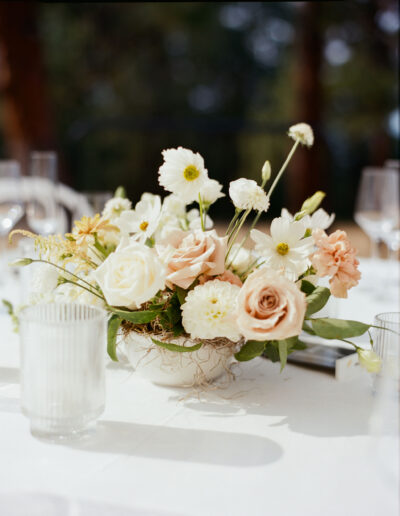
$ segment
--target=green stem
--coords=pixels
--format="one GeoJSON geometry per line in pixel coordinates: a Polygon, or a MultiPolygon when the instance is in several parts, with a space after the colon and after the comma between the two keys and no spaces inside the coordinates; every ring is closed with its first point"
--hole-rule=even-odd
{"type": "MultiPolygon", "coordinates": [[[[67,274],[76,278],[77,280],[82,282],[89,286],[91,290],[92,289],[94,288],[90,283],[84,280],[78,276],[69,271],[68,271],[64,268],[49,261],[41,259],[34,259],[33,258],[32,263],[45,263],[54,267],[62,271],[67,274]]],[[[92,291],[89,291],[94,295],[95,295],[104,301],[105,301],[105,298],[97,293],[92,291]]],[[[81,285],[78,285],[87,290],[89,290],[81,285]]]]}
{"type": "Polygon", "coordinates": [[[271,196],[280,178],[285,170],[293,155],[296,149],[300,142],[301,141],[297,139],[294,144],[286,159],[278,173],[268,192],[268,197],[272,197],[271,196]]]}
{"type": "Polygon", "coordinates": [[[65,279],[64,283],[68,283],[73,284],[85,290],[91,294],[96,296],[100,298],[101,300],[105,302],[105,300],[103,297],[96,293],[84,286],[76,282],[71,280],[65,279]]]}
{"type": "Polygon", "coordinates": [[[233,245],[245,221],[251,210],[252,209],[247,209],[244,214],[242,218],[239,223],[237,228],[233,235],[226,255],[225,262],[226,264],[233,245]]]}
{"type": "Polygon", "coordinates": [[[205,228],[203,214],[203,205],[200,193],[199,194],[199,207],[200,211],[201,227],[202,231],[205,231],[205,228]]]}
{"type": "Polygon", "coordinates": [[[237,219],[243,210],[237,209],[235,210],[235,214],[233,217],[230,222],[227,230],[225,234],[226,235],[228,235],[229,234],[231,230],[233,230],[235,224],[237,219]]]}

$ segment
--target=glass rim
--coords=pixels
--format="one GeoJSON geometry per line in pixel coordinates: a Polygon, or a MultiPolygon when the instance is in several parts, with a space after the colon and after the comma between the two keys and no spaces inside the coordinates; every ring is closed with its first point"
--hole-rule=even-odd
{"type": "Polygon", "coordinates": [[[374,316],[375,320],[377,320],[385,324],[400,325],[400,312],[396,311],[391,311],[389,312],[382,312],[374,316]],[[397,316],[399,320],[397,322],[393,321],[389,321],[382,318],[382,316],[393,316],[393,315],[397,316]]]}
{"type": "Polygon", "coordinates": [[[77,325],[83,323],[99,322],[103,319],[105,320],[107,316],[106,310],[86,304],[78,303],[37,303],[37,304],[24,307],[18,316],[18,318],[24,322],[29,322],[44,323],[47,325],[59,326],[72,325],[77,325]],[[86,307],[93,311],[93,316],[88,319],[81,319],[58,321],[57,322],[51,321],[47,321],[44,319],[39,319],[31,314],[37,307],[52,306],[65,307],[69,306],[82,307],[86,307]]]}

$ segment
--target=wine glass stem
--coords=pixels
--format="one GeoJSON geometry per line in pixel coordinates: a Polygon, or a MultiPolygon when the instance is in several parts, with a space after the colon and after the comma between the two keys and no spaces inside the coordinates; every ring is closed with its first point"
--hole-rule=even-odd
{"type": "Polygon", "coordinates": [[[379,240],[372,238],[371,239],[371,258],[374,259],[378,259],[380,258],[379,247],[379,240]]]}

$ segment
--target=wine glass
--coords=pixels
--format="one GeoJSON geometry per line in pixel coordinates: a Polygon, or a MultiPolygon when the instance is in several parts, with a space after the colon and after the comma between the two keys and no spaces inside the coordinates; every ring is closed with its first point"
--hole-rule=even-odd
{"type": "Polygon", "coordinates": [[[58,225],[60,215],[56,197],[57,177],[57,156],[55,152],[33,152],[31,155],[31,165],[30,174],[32,178],[32,197],[27,207],[27,216],[28,222],[33,231],[42,235],[48,235],[56,232],[58,225]]]}
{"type": "MultiPolygon", "coordinates": [[[[8,234],[22,217],[24,213],[23,206],[20,194],[21,190],[20,175],[20,166],[17,161],[9,160],[2,160],[0,163],[0,284],[2,281],[1,279],[4,275],[1,270],[3,268],[2,259],[2,243],[8,234]]],[[[5,244],[4,251],[7,248],[5,244]]]]}
{"type": "MultiPolygon", "coordinates": [[[[396,223],[392,228],[383,235],[383,239],[388,247],[389,253],[389,259],[396,260],[398,259],[398,255],[400,248],[400,205],[399,207],[396,223]]],[[[386,160],[384,164],[385,168],[391,169],[397,171],[399,174],[400,166],[400,161],[391,159],[392,160],[386,160]]]]}
{"type": "Polygon", "coordinates": [[[355,220],[371,239],[371,255],[374,259],[379,258],[379,241],[396,226],[399,214],[399,174],[397,170],[367,167],[363,170],[357,196],[355,212],[355,220]]]}

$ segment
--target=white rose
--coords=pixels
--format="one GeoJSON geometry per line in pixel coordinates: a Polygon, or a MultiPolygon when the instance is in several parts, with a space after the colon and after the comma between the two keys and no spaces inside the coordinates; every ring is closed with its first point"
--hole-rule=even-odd
{"type": "Polygon", "coordinates": [[[119,306],[136,309],[156,295],[158,291],[164,288],[165,282],[165,267],[153,249],[124,237],[115,252],[111,254],[93,274],[102,290],[108,304],[112,306],[119,306]]]}

